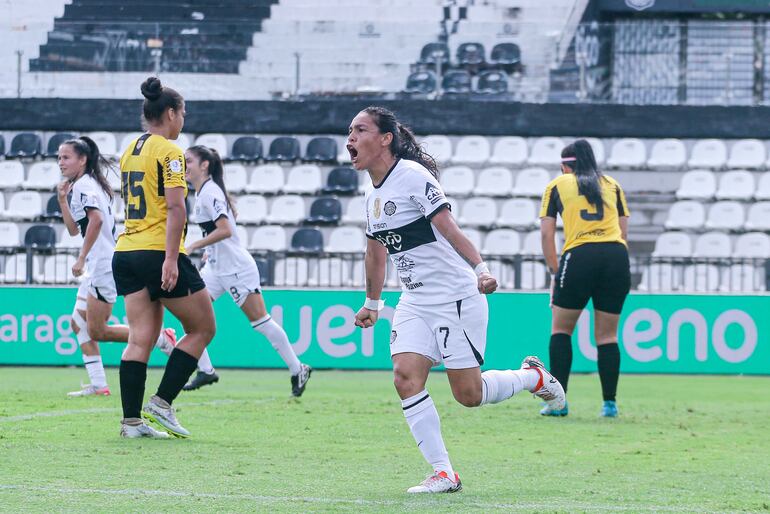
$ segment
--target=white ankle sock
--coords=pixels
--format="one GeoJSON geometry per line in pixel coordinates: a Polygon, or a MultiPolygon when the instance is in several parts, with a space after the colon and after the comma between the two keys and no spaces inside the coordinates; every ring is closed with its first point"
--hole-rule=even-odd
{"type": "Polygon", "coordinates": [[[288,367],[291,375],[297,375],[301,370],[301,364],[292,347],[284,330],[268,315],[251,323],[252,328],[265,336],[284,361],[288,367]]]}
{"type": "Polygon", "coordinates": [[[454,474],[441,433],[440,419],[432,399],[426,389],[415,395],[401,401],[404,414],[413,436],[426,461],[431,465],[434,471],[445,471],[450,478],[454,481],[454,474]]]}
{"type": "Polygon", "coordinates": [[[206,348],[204,349],[198,362],[198,369],[204,373],[209,374],[214,373],[214,368],[206,348]]]}
{"type": "Polygon", "coordinates": [[[540,378],[539,373],[533,369],[520,369],[516,370],[490,370],[482,373],[482,405],[489,404],[499,403],[524,390],[531,391],[537,384],[540,378]]]}
{"type": "Polygon", "coordinates": [[[106,377],[102,361],[101,356],[92,356],[82,355],[83,361],[89,377],[91,385],[100,388],[106,387],[107,385],[106,377]]]}

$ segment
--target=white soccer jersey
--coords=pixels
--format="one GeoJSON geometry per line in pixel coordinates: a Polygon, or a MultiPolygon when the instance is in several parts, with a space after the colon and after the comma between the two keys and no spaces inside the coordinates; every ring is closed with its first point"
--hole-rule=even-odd
{"type": "Polygon", "coordinates": [[[95,179],[87,174],[83,174],[74,184],[72,188],[72,197],[70,201],[70,208],[74,220],[78,223],[82,235],[85,236],[88,223],[87,210],[92,209],[98,209],[102,215],[103,221],[98,237],[86,258],[86,271],[91,277],[112,270],[111,264],[115,246],[115,221],[110,198],[95,179]]]}
{"type": "Polygon", "coordinates": [[[366,194],[367,225],[366,234],[371,239],[375,239],[385,246],[398,273],[402,286],[401,302],[424,304],[439,304],[458,300],[478,293],[475,273],[429,220],[444,208],[449,208],[449,204],[437,180],[420,164],[411,160],[399,159],[380,184],[366,194]]]}
{"type": "Polygon", "coordinates": [[[216,220],[223,216],[227,218],[232,236],[204,248],[207,256],[206,266],[210,266],[211,271],[217,274],[234,274],[256,265],[254,260],[247,250],[242,247],[237,234],[235,222],[228,206],[224,192],[216,183],[209,179],[196,191],[196,201],[192,221],[199,224],[202,230],[204,237],[216,229],[216,220]]]}

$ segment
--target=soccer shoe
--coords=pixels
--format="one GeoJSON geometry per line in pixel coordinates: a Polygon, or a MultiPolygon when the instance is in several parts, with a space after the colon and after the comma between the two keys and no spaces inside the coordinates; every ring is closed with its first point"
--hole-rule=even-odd
{"type": "Polygon", "coordinates": [[[108,386],[102,387],[97,387],[91,384],[81,384],[81,388],[80,390],[67,393],[68,398],[69,397],[100,396],[110,396],[111,394],[110,390],[108,386]]]}
{"type": "Polygon", "coordinates": [[[540,414],[544,416],[549,416],[562,417],[568,415],[568,405],[566,401],[564,407],[565,408],[558,410],[553,409],[546,404],[541,410],[540,414]]]}
{"type": "Polygon", "coordinates": [[[300,372],[296,375],[292,375],[291,377],[292,395],[296,397],[300,397],[303,393],[312,372],[312,368],[309,366],[301,363],[301,368],[300,372]]]}
{"type": "Polygon", "coordinates": [[[189,381],[183,388],[184,391],[190,391],[198,389],[206,385],[210,385],[216,383],[219,379],[218,375],[214,372],[209,374],[202,371],[198,371],[194,378],[189,381]]]}
{"type": "Polygon", "coordinates": [[[455,472],[454,480],[450,479],[445,471],[437,472],[427,477],[420,485],[410,487],[407,491],[407,493],[450,493],[462,491],[462,484],[460,480],[459,475],[455,472]]]}
{"type": "Polygon", "coordinates": [[[617,406],[615,401],[604,401],[603,404],[600,415],[602,417],[614,418],[618,416],[618,411],[617,406]]]}
{"type": "Polygon", "coordinates": [[[170,355],[177,344],[177,340],[174,328],[164,328],[161,332],[155,346],[166,355],[170,355]]]}
{"type": "Polygon", "coordinates": [[[166,407],[162,406],[160,402],[166,403],[156,396],[152,396],[148,402],[144,407],[142,411],[142,417],[159,425],[166,429],[170,434],[180,438],[184,438],[189,437],[190,432],[180,425],[175,414],[175,409],[171,406],[166,407]]]}
{"type": "Polygon", "coordinates": [[[547,406],[554,410],[563,410],[566,406],[566,397],[563,389],[560,383],[548,372],[540,359],[535,356],[527,356],[522,363],[522,368],[526,368],[533,369],[539,373],[540,379],[532,392],[537,397],[546,402],[547,406]]]}
{"type": "Polygon", "coordinates": [[[120,436],[126,438],[141,438],[145,437],[162,439],[170,437],[168,433],[157,430],[143,422],[136,424],[129,424],[124,421],[121,422],[120,436]]]}

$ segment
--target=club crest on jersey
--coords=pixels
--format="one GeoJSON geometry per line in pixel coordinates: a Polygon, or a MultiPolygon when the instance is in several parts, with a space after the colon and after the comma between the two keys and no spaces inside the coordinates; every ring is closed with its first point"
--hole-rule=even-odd
{"type": "Polygon", "coordinates": [[[391,332],[390,343],[391,345],[396,341],[397,337],[397,332],[396,330],[392,330],[391,332]]]}
{"type": "Polygon", "coordinates": [[[381,200],[379,197],[374,200],[373,211],[373,213],[374,217],[378,219],[380,217],[381,211],[381,200]]]}
{"type": "Polygon", "coordinates": [[[425,195],[428,201],[433,205],[440,201],[443,197],[443,193],[437,188],[432,184],[430,182],[426,182],[425,195]]]}
{"type": "Polygon", "coordinates": [[[386,215],[391,216],[396,212],[396,204],[392,201],[387,201],[384,206],[384,211],[386,215]]]}
{"type": "Polygon", "coordinates": [[[182,165],[180,160],[176,159],[169,161],[169,168],[172,172],[176,173],[180,173],[182,170],[182,165]]]}

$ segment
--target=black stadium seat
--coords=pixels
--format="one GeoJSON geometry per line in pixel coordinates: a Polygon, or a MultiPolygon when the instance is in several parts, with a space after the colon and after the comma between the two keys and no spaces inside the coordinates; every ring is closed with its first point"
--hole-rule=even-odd
{"type": "Polygon", "coordinates": [[[489,64],[495,67],[500,68],[508,73],[512,73],[514,71],[520,71],[521,67],[521,54],[519,46],[514,43],[499,43],[492,48],[489,60],[489,64]]]}
{"type": "Polygon", "coordinates": [[[290,247],[292,252],[317,253],[323,252],[323,236],[320,230],[313,228],[301,228],[294,233],[291,239],[291,243],[290,247]]]}
{"type": "Polygon", "coordinates": [[[47,150],[44,157],[51,158],[56,158],[58,155],[58,149],[61,144],[65,141],[76,138],[77,136],[71,133],[55,133],[48,141],[47,146],[47,150]]]}
{"type": "Polygon", "coordinates": [[[303,160],[307,162],[336,163],[338,154],[337,142],[332,137],[314,137],[307,145],[305,156],[303,160]]]}
{"type": "Polygon", "coordinates": [[[5,140],[2,135],[1,133],[0,136],[0,156],[4,154],[5,154],[5,140]]]}
{"type": "Polygon", "coordinates": [[[341,194],[353,194],[357,192],[358,188],[358,172],[352,168],[348,167],[336,167],[331,170],[327,178],[327,184],[321,191],[326,194],[332,193],[341,194]]]}
{"type": "Polygon", "coordinates": [[[24,132],[16,135],[12,140],[10,148],[6,156],[10,158],[19,157],[36,157],[42,153],[42,143],[40,138],[37,134],[29,132],[24,132]]]}
{"type": "Polygon", "coordinates": [[[487,95],[496,95],[508,93],[508,79],[506,74],[501,71],[495,70],[489,70],[482,72],[479,76],[475,91],[477,93],[487,95]]]}
{"type": "Polygon", "coordinates": [[[304,222],[311,224],[334,224],[338,223],[342,215],[342,210],[340,201],[334,197],[322,197],[314,200],[310,208],[310,213],[304,222]]]}
{"type": "Polygon", "coordinates": [[[434,72],[425,70],[427,71],[419,71],[409,74],[404,92],[410,94],[430,94],[436,91],[437,84],[437,78],[434,72]]]}
{"type": "Polygon", "coordinates": [[[471,42],[467,42],[458,46],[456,53],[456,58],[458,66],[463,67],[473,72],[480,70],[485,64],[485,51],[484,47],[481,43],[471,42]]]}
{"type": "Polygon", "coordinates": [[[54,228],[49,225],[34,225],[27,230],[24,237],[24,246],[28,248],[43,249],[51,249],[55,247],[56,243],[56,233],[54,228]]]}
{"type": "Polygon", "coordinates": [[[459,94],[470,93],[472,80],[469,72],[462,70],[457,70],[455,71],[451,71],[444,75],[442,82],[442,88],[445,94],[459,94]]]}
{"type": "Polygon", "coordinates": [[[230,153],[229,160],[256,161],[262,158],[263,150],[263,145],[261,139],[253,136],[244,136],[239,138],[234,142],[230,153]]]}
{"type": "Polygon", "coordinates": [[[260,285],[263,286],[270,285],[272,281],[270,270],[270,262],[267,258],[261,257],[255,257],[254,259],[257,265],[259,271],[260,277],[260,285]]]}
{"type": "Polygon", "coordinates": [[[292,136],[281,136],[274,139],[270,145],[268,155],[264,158],[267,161],[291,162],[300,159],[300,145],[298,140],[292,136]]]}
{"type": "Polygon", "coordinates": [[[58,220],[62,220],[62,214],[56,193],[48,199],[46,204],[46,208],[42,217],[43,219],[58,220]]]}

